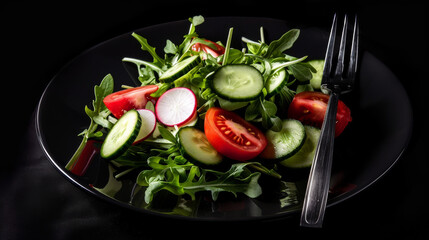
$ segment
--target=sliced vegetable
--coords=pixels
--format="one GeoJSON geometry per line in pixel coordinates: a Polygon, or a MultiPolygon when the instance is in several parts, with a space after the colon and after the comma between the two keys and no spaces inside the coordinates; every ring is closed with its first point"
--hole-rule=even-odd
{"type": "Polygon", "coordinates": [[[272,74],[270,78],[269,77],[266,83],[265,82],[265,87],[267,90],[267,95],[266,97],[268,98],[275,95],[277,93],[279,93],[286,84],[287,82],[287,73],[285,69],[280,69],[272,74]]]}
{"type": "Polygon", "coordinates": [[[222,155],[219,154],[208,141],[204,133],[196,128],[192,127],[181,127],[178,133],[179,144],[180,144],[182,154],[184,154],[185,158],[197,165],[208,166],[212,166],[220,164],[222,161],[222,155]]]}
{"type": "Polygon", "coordinates": [[[205,44],[201,43],[197,43],[193,44],[191,49],[196,52],[203,51],[206,53],[210,54],[214,57],[216,58],[217,57],[224,54],[225,50],[226,49],[222,46],[216,43],[209,40],[205,39],[206,42],[211,43],[211,45],[216,47],[216,49],[212,48],[205,44]]]}
{"type": "Polygon", "coordinates": [[[158,85],[146,85],[148,86],[143,86],[124,90],[112,93],[104,98],[103,102],[106,106],[116,118],[120,118],[126,111],[133,109],[140,109],[145,108],[147,102],[154,99],[150,95],[158,90],[158,85]]]}
{"type": "Polygon", "coordinates": [[[168,83],[168,82],[172,82],[177,79],[181,77],[187,73],[199,64],[201,61],[200,56],[196,55],[187,58],[177,63],[170,68],[162,74],[159,78],[160,81],[168,83]]]}
{"type": "Polygon", "coordinates": [[[231,65],[226,65],[220,68],[214,73],[211,82],[210,80],[211,87],[217,95],[227,100],[234,102],[238,101],[239,102],[248,101],[256,99],[261,93],[262,89],[264,86],[264,80],[262,74],[254,67],[249,65],[239,64],[235,64],[231,65]]]}
{"type": "Polygon", "coordinates": [[[108,159],[113,159],[121,155],[130,147],[137,137],[140,131],[141,121],[140,114],[136,110],[132,109],[124,114],[115,124],[107,135],[101,147],[100,152],[101,157],[108,159]]]}
{"type": "Polygon", "coordinates": [[[95,140],[91,139],[89,139],[86,143],[86,144],[78,159],[75,163],[70,170],[74,175],[80,176],[84,175],[88,167],[92,161],[92,160],[100,150],[99,147],[99,142],[95,140]]]}
{"type": "Polygon", "coordinates": [[[278,132],[268,130],[265,135],[267,139],[268,143],[266,147],[260,156],[265,159],[278,161],[286,159],[290,157],[296,153],[300,149],[304,143],[306,136],[305,130],[303,125],[300,121],[293,119],[287,119],[282,121],[282,129],[278,132]]]}
{"type": "Polygon", "coordinates": [[[205,117],[204,130],[208,140],[213,147],[221,154],[227,157],[235,160],[244,161],[254,158],[262,152],[266,145],[267,141],[263,133],[257,128],[243,119],[238,115],[232,112],[227,111],[217,107],[213,107],[208,110],[205,117]]]}
{"type": "Polygon", "coordinates": [[[316,73],[312,73],[313,76],[311,80],[310,79],[310,83],[314,90],[315,89],[320,89],[323,74],[324,66],[324,60],[310,60],[312,61],[308,61],[308,62],[312,67],[316,69],[317,72],[316,73]]]}
{"type": "Polygon", "coordinates": [[[140,130],[134,144],[138,143],[144,140],[152,134],[155,129],[156,125],[156,117],[154,112],[148,109],[138,109],[137,111],[140,115],[142,124],[141,122],[140,130]]]}
{"type": "Polygon", "coordinates": [[[182,87],[177,87],[179,88],[174,88],[167,91],[157,100],[156,107],[156,116],[158,120],[163,124],[167,126],[180,126],[186,123],[195,117],[196,113],[197,105],[197,100],[195,95],[192,90],[182,87]]]}
{"type": "Polygon", "coordinates": [[[307,136],[303,146],[302,145],[301,149],[292,156],[280,162],[280,164],[286,167],[291,168],[303,168],[310,167],[313,161],[314,156],[320,135],[320,129],[310,126],[304,125],[306,136],[307,136]]]}
{"type": "MultiPolygon", "coordinates": [[[[329,95],[318,92],[311,92],[307,91],[296,94],[294,98],[289,106],[288,113],[288,117],[291,118],[296,119],[307,125],[310,125],[319,128],[321,128],[329,99],[329,95]]],[[[352,119],[350,109],[339,99],[336,118],[335,135],[336,137],[340,135],[348,124],[352,119]]]]}

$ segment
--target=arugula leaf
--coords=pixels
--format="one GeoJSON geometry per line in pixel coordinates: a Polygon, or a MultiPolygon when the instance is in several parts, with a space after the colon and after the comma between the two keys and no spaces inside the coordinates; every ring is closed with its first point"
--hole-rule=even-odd
{"type": "MultiPolygon", "coordinates": [[[[180,165],[170,162],[158,168],[142,171],[137,178],[137,184],[147,187],[145,191],[145,202],[150,203],[156,193],[162,190],[166,190],[178,195],[188,194],[194,201],[196,192],[205,191],[210,191],[212,195],[213,200],[217,200],[218,196],[220,192],[232,192],[236,197],[237,193],[242,193],[252,198],[256,198],[262,194],[262,190],[258,183],[259,178],[261,173],[257,172],[253,173],[245,167],[254,163],[249,162],[233,164],[228,171],[223,172],[207,169],[202,169],[196,166],[188,164],[180,165]],[[185,172],[179,170],[187,169],[185,172]]],[[[159,159],[155,160],[159,163],[159,159]]]]}
{"type": "Polygon", "coordinates": [[[81,143],[76,151],[65,167],[67,170],[71,170],[80,156],[89,138],[96,137],[100,137],[104,134],[100,131],[97,131],[99,125],[105,128],[111,128],[113,124],[106,119],[110,113],[110,112],[106,107],[103,102],[104,97],[112,93],[114,84],[113,81],[113,77],[108,73],[103,79],[99,85],[94,87],[95,99],[92,101],[93,109],[92,111],[88,106],[85,106],[85,110],[86,114],[90,117],[91,121],[89,127],[82,132],[83,138],[81,143]]]}
{"type": "Polygon", "coordinates": [[[160,58],[156,52],[154,47],[150,46],[148,43],[147,39],[141,36],[134,32],[131,34],[135,39],[139,40],[138,41],[141,45],[141,49],[150,53],[154,60],[154,64],[160,63],[158,64],[163,65],[165,64],[165,63],[164,59],[160,58]]]}
{"type": "Polygon", "coordinates": [[[188,180],[182,184],[184,192],[189,195],[190,195],[193,200],[195,199],[195,194],[200,191],[210,191],[212,195],[212,199],[216,201],[220,192],[228,192],[233,193],[236,197],[238,193],[243,193],[251,198],[256,198],[262,194],[262,190],[258,183],[258,180],[261,174],[262,173],[256,172],[253,173],[245,167],[252,164],[254,164],[250,162],[246,163],[242,163],[232,164],[230,168],[227,172],[220,172],[212,170],[207,169],[203,169],[200,176],[196,182],[188,178],[188,180]],[[216,180],[208,181],[207,182],[206,178],[207,173],[214,173],[218,177],[216,180]]]}

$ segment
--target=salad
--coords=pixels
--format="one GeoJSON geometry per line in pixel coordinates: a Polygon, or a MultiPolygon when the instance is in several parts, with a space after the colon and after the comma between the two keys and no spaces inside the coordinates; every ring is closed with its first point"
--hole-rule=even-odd
{"type": "MultiPolygon", "coordinates": [[[[247,48],[235,49],[230,46],[234,28],[230,28],[226,44],[202,38],[197,34],[196,27],[205,21],[201,15],[189,19],[190,27],[179,46],[167,39],[164,51],[164,58],[160,56],[144,37],[135,33],[131,34],[141,45],[141,49],[149,54],[153,60],[148,61],[126,57],[121,61],[136,65],[140,86],[123,86],[122,90],[114,91],[113,77],[109,74],[94,88],[95,98],[92,102],[92,108],[85,106],[85,113],[90,117],[90,126],[81,133],[82,142],[65,168],[75,174],[83,175],[92,157],[98,155],[122,171],[115,176],[120,177],[127,175],[133,176],[137,184],[145,188],[144,200],[149,205],[159,192],[166,191],[178,196],[194,199],[201,192],[210,192],[212,200],[216,200],[221,192],[228,192],[234,195],[244,194],[251,198],[259,197],[264,192],[258,181],[262,174],[281,180],[280,168],[305,168],[311,166],[329,96],[320,91],[324,60],[307,60],[307,56],[295,57],[286,53],[293,45],[301,32],[297,29],[291,29],[276,40],[266,44],[262,27],[259,41],[242,38],[247,48]]],[[[340,135],[351,120],[350,109],[340,100],[337,113],[336,136],[340,135]]]]}

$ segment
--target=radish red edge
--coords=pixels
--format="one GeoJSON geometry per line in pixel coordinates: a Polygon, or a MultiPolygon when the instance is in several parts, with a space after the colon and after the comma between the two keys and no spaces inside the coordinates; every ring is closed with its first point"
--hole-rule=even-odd
{"type": "Polygon", "coordinates": [[[177,87],[179,88],[174,88],[167,91],[162,95],[161,95],[156,104],[156,117],[163,125],[171,127],[175,126],[179,127],[189,122],[196,116],[197,104],[197,99],[193,91],[187,88],[183,87],[177,87]]]}
{"type": "Polygon", "coordinates": [[[155,130],[156,124],[156,117],[154,112],[148,109],[138,109],[137,111],[140,115],[142,122],[139,133],[136,139],[133,144],[136,144],[144,140],[150,136],[153,132],[155,130]]]}

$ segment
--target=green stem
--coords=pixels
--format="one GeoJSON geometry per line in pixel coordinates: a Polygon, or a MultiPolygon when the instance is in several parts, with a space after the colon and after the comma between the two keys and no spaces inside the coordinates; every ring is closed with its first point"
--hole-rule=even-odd
{"type": "Polygon", "coordinates": [[[160,75],[162,75],[163,71],[162,69],[152,63],[137,59],[125,57],[125,58],[122,59],[123,62],[128,62],[136,64],[138,68],[139,75],[142,75],[140,69],[141,65],[145,65],[145,66],[149,67],[155,71],[160,75]]]}
{"type": "Polygon", "coordinates": [[[273,73],[275,71],[291,65],[298,63],[305,60],[307,57],[308,56],[304,56],[304,57],[291,61],[286,62],[277,66],[273,68],[272,69],[273,73]]]}
{"type": "Polygon", "coordinates": [[[264,43],[265,43],[264,31],[263,27],[260,27],[260,32],[261,42],[264,43]]]}
{"type": "Polygon", "coordinates": [[[226,65],[227,63],[228,58],[231,44],[232,36],[233,32],[233,28],[232,26],[229,30],[228,36],[225,49],[225,53],[224,54],[222,66],[226,65]]]}
{"type": "Polygon", "coordinates": [[[283,177],[280,174],[275,171],[271,169],[271,170],[261,165],[252,164],[250,165],[249,166],[260,172],[275,178],[280,179],[283,177]]]}

